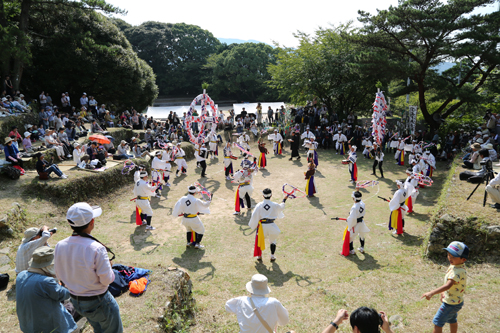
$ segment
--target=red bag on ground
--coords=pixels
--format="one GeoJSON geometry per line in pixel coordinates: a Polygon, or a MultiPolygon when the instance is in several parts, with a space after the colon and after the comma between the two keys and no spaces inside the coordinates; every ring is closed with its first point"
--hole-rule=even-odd
{"type": "Polygon", "coordinates": [[[21,174],[21,175],[25,175],[25,170],[19,166],[18,165],[14,165],[13,167],[19,170],[21,174]]]}

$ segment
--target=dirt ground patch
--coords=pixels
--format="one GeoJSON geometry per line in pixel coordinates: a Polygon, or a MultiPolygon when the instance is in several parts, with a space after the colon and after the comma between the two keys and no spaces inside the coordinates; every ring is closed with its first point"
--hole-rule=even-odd
{"type": "MultiPolygon", "coordinates": [[[[316,181],[318,192],[317,197],[290,200],[286,202],[285,218],[276,221],[282,232],[278,240],[277,261],[271,264],[267,248],[261,264],[252,258],[255,233],[247,227],[250,211],[233,217],[235,185],[224,179],[222,158],[208,161],[208,179],[202,179],[194,161],[188,162],[188,175],[171,179],[172,187],[164,189],[162,198],[151,200],[154,211],[153,225],[158,229],[150,232],[135,226],[132,184],[103,198],[90,199],[90,204],[101,204],[104,213],[97,221],[94,236],[113,249],[117,256],[115,262],[153,270],[152,281],[145,295],[135,298],[124,295],[117,298],[126,332],[155,332],[159,330],[157,318],[162,314],[165,301],[162,288],[154,273],[160,267],[177,266],[186,269],[191,276],[198,309],[196,322],[190,332],[238,332],[236,316],[225,312],[224,305],[228,299],[246,294],[245,284],[257,271],[268,276],[272,293],[290,312],[290,324],[278,331],[321,332],[341,307],[351,311],[364,305],[389,312],[389,316],[400,315],[404,332],[431,332],[433,317],[439,306],[438,296],[429,301],[419,299],[422,294],[441,285],[447,264],[439,265],[424,259],[422,246],[446,175],[445,164],[439,164],[433,187],[422,189],[415,206],[415,213],[406,218],[405,235],[397,237],[387,230],[389,214],[388,204],[376,196],[391,197],[396,188],[394,180],[404,178],[404,168],[394,164],[392,154],[386,153],[385,171],[379,185],[362,191],[367,210],[366,221],[371,231],[366,239],[365,253],[346,258],[339,256],[345,222],[330,220],[335,216],[346,217],[352,204],[351,193],[355,187],[349,183],[348,167],[340,163],[342,157],[330,151],[321,150],[316,181]],[[211,205],[211,214],[202,216],[206,231],[203,241],[206,251],[185,248],[185,230],[178,218],[171,216],[171,210],[177,200],[187,192],[187,187],[198,180],[216,195],[211,205]]],[[[468,266],[469,277],[465,305],[459,316],[459,332],[500,332],[500,317],[497,310],[500,299],[499,268],[491,263],[468,266]]],[[[57,206],[42,198],[21,197],[16,183],[2,180],[0,187],[0,206],[5,207],[15,200],[24,204],[33,223],[59,227],[59,231],[50,241],[51,246],[71,233],[64,219],[67,206],[57,206]]],[[[269,167],[255,177],[252,204],[262,201],[261,191],[268,186],[274,193],[274,201],[281,201],[281,186],[286,182],[304,189],[306,182],[303,175],[307,168],[303,152],[301,161],[290,162],[288,149],[285,156],[268,156],[269,167]]],[[[8,301],[5,291],[0,293],[1,332],[16,332],[18,328],[14,301],[8,301]]],[[[359,180],[370,180],[372,162],[359,155],[358,162],[359,180]]],[[[452,188],[448,199],[459,209],[466,204],[465,197],[469,188],[456,191],[452,188]]],[[[10,256],[14,255],[18,244],[12,241],[10,256]]],[[[348,325],[343,325],[339,332],[349,332],[348,325]]],[[[471,204],[482,200],[476,193],[471,204]]],[[[10,245],[1,243],[0,248],[10,245]]]]}

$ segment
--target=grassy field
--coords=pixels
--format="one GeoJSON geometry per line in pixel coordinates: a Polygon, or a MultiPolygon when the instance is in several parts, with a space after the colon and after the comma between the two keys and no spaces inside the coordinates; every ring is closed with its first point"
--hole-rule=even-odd
{"type": "MultiPolygon", "coordinates": [[[[185,248],[185,230],[178,218],[171,216],[171,210],[176,201],[187,192],[187,186],[200,179],[200,169],[196,169],[194,161],[189,162],[188,175],[170,179],[173,186],[164,190],[162,199],[152,199],[154,212],[153,225],[158,229],[147,233],[134,223],[135,206],[129,200],[133,197],[132,184],[107,197],[90,200],[92,204],[101,204],[105,213],[98,219],[93,235],[112,248],[117,255],[115,262],[154,270],[159,267],[178,266],[188,271],[193,281],[198,310],[196,322],[190,332],[238,332],[236,316],[225,312],[224,305],[229,298],[246,295],[245,284],[255,272],[268,276],[272,293],[290,312],[290,324],[278,331],[285,332],[291,329],[301,333],[320,332],[341,308],[351,311],[360,306],[370,306],[401,317],[398,327],[405,332],[431,332],[433,326],[431,321],[440,304],[437,295],[430,301],[420,299],[422,294],[441,285],[447,266],[445,253],[441,263],[435,263],[423,258],[423,243],[447,172],[444,164],[439,164],[433,187],[421,190],[412,214],[406,218],[405,235],[397,237],[387,230],[389,213],[388,204],[376,196],[391,197],[396,188],[394,180],[404,178],[404,167],[395,165],[391,154],[386,154],[385,177],[379,185],[362,191],[367,211],[365,219],[371,231],[366,240],[365,253],[346,258],[339,255],[345,222],[329,220],[335,216],[346,217],[352,204],[351,194],[355,187],[349,183],[347,166],[340,164],[342,158],[331,151],[321,151],[316,179],[318,197],[287,200],[285,218],[276,221],[282,232],[278,240],[277,261],[271,264],[267,248],[262,264],[252,258],[255,233],[247,226],[251,212],[233,217],[235,185],[224,179],[222,159],[208,161],[208,178],[200,182],[216,195],[211,205],[211,214],[202,216],[206,231],[203,241],[206,251],[185,248]]],[[[468,265],[469,275],[465,305],[459,316],[459,332],[500,332],[500,319],[498,308],[500,297],[499,267],[495,263],[468,265]]],[[[162,313],[165,298],[153,272],[152,281],[144,297],[135,298],[124,295],[117,298],[126,332],[158,332],[158,318],[162,313]]],[[[303,175],[307,167],[304,161],[288,161],[289,149],[286,155],[278,157],[268,155],[268,168],[254,177],[253,205],[261,200],[260,191],[269,186],[274,192],[274,201],[281,201],[281,187],[286,182],[304,189],[306,182],[303,175]]],[[[5,181],[5,185],[0,185],[0,205],[5,207],[15,200],[24,204],[35,224],[61,227],[50,244],[70,235],[70,229],[64,221],[66,207],[60,207],[44,200],[19,197],[19,189],[15,182],[5,181]]],[[[15,302],[8,299],[4,290],[0,299],[1,332],[16,332],[15,302]]],[[[464,201],[474,186],[467,184],[460,188],[451,188],[447,201],[458,211],[464,206],[478,203],[464,201]]],[[[358,157],[359,180],[370,180],[372,162],[358,157]]],[[[15,258],[16,243],[12,241],[10,256],[15,258]]],[[[343,325],[339,332],[350,332],[348,325],[343,325]]],[[[483,201],[479,194],[475,194],[475,202],[483,201]]],[[[359,240],[355,240],[355,248],[359,247],[359,240]]]]}

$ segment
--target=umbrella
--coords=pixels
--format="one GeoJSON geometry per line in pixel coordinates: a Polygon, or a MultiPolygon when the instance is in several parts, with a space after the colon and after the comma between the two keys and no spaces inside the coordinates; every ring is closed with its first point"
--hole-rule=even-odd
{"type": "Polygon", "coordinates": [[[100,144],[109,144],[111,141],[106,137],[100,134],[93,134],[89,136],[89,140],[95,142],[99,143],[100,144]]]}

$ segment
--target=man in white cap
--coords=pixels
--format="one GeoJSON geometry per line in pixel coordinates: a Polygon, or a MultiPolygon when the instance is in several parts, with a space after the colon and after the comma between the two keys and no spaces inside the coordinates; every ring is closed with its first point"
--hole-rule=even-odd
{"type": "MultiPolygon", "coordinates": [[[[346,220],[347,226],[346,234],[344,237],[344,243],[349,239],[349,251],[347,254],[347,249],[343,250],[341,254],[345,256],[355,254],[353,242],[355,238],[359,235],[361,247],[357,249],[362,253],[364,253],[365,240],[365,236],[370,230],[366,225],[364,221],[364,217],[366,213],[365,204],[362,200],[362,194],[358,191],[354,191],[351,196],[354,202],[353,206],[351,208],[349,215],[346,220]],[[349,237],[347,237],[347,233],[349,233],[349,237]]],[[[344,247],[345,249],[347,244],[344,244],[344,247]]]]}
{"type": "Polygon", "coordinates": [[[251,161],[245,158],[242,163],[243,170],[237,171],[234,175],[234,182],[238,184],[237,192],[235,198],[235,210],[234,215],[239,215],[241,211],[241,208],[245,208],[245,202],[246,200],[247,209],[251,209],[251,197],[253,190],[253,175],[257,173],[257,168],[253,166],[251,161]]]}
{"type": "Polygon", "coordinates": [[[155,156],[152,161],[151,169],[152,179],[152,184],[156,186],[156,197],[160,198],[161,196],[161,184],[163,183],[164,179],[164,175],[167,167],[167,163],[161,159],[162,157],[163,152],[161,151],[156,151],[155,156]]]}
{"type": "Polygon", "coordinates": [[[306,130],[302,133],[301,138],[302,139],[304,140],[304,143],[308,141],[311,137],[314,141],[315,140],[315,136],[310,130],[309,124],[306,128],[306,130]]]}
{"type": "Polygon", "coordinates": [[[19,327],[22,332],[73,332],[78,328],[72,316],[63,306],[62,301],[69,300],[70,296],[69,290],[58,283],[54,269],[54,249],[47,246],[43,246],[35,250],[28,269],[18,274],[16,280],[16,310],[19,321],[19,327]]]}
{"type": "Polygon", "coordinates": [[[345,155],[346,152],[345,145],[347,142],[347,137],[343,134],[341,129],[339,129],[334,137],[334,142],[336,139],[336,146],[337,154],[344,155],[345,155]]]}
{"type": "Polygon", "coordinates": [[[150,204],[150,197],[155,194],[157,187],[149,184],[148,177],[148,172],[140,167],[134,174],[134,194],[136,197],[136,225],[146,225],[146,230],[153,230],[156,228],[151,225],[151,220],[153,215],[153,211],[150,204]]]}
{"type": "Polygon", "coordinates": [[[275,155],[281,155],[282,153],[282,148],[283,138],[276,128],[275,130],[274,128],[274,132],[271,138],[273,142],[273,150],[275,155]]]}
{"type": "Polygon", "coordinates": [[[176,217],[178,216],[182,216],[182,225],[184,225],[186,229],[187,243],[187,247],[193,246],[197,249],[204,249],[204,246],[200,244],[205,232],[204,225],[198,216],[200,213],[205,214],[210,214],[210,209],[209,209],[211,201],[206,202],[194,197],[197,191],[195,186],[192,185],[188,187],[188,195],[181,197],[175,205],[172,212],[172,216],[176,217]]]}
{"type": "Polygon", "coordinates": [[[77,313],[87,318],[95,332],[118,333],[123,332],[123,328],[118,304],[112,295],[107,291],[110,284],[114,281],[115,277],[112,267],[113,253],[104,245],[91,235],[95,225],[95,219],[102,214],[102,209],[97,206],[91,206],[87,203],[79,202],[69,208],[66,217],[73,231],[72,236],[60,241],[55,248],[55,272],[58,279],[65,284],[70,293],[71,301],[77,313]],[[112,253],[112,258],[108,258],[108,252],[112,253]]]}
{"type": "Polygon", "coordinates": [[[415,159],[417,153],[419,153],[418,149],[419,150],[421,151],[420,145],[418,144],[417,140],[413,139],[412,142],[411,149],[408,155],[409,156],[408,159],[411,164],[411,161],[415,159]]]}
{"type": "Polygon", "coordinates": [[[262,191],[264,200],[256,205],[255,209],[253,210],[251,218],[248,224],[251,229],[256,229],[256,235],[254,251],[254,255],[260,262],[262,259],[262,252],[265,248],[266,238],[270,244],[271,254],[271,260],[272,262],[276,260],[275,254],[277,242],[277,239],[280,233],[280,230],[274,221],[284,217],[284,210],[287,197],[283,199],[282,203],[278,204],[271,201],[272,193],[271,189],[267,188],[262,191]]]}
{"type": "Polygon", "coordinates": [[[175,163],[176,163],[178,167],[176,172],[176,176],[178,176],[179,172],[180,171],[182,172],[181,173],[185,175],[187,171],[187,164],[185,159],[185,155],[186,155],[184,151],[181,147],[181,143],[179,141],[176,145],[176,150],[175,148],[174,153],[175,163]]]}
{"type": "Polygon", "coordinates": [[[397,180],[394,182],[396,182],[398,189],[394,194],[392,198],[389,203],[389,207],[391,211],[390,218],[388,226],[389,230],[393,230],[393,233],[398,235],[403,234],[404,230],[404,218],[408,209],[408,208],[405,204],[408,194],[407,190],[405,189],[404,185],[401,181],[397,180]]]}
{"type": "Polygon", "coordinates": [[[53,232],[50,232],[48,227],[44,225],[41,229],[33,227],[27,229],[24,233],[24,238],[22,239],[22,243],[18,248],[16,256],[16,266],[15,270],[17,274],[29,268],[29,262],[32,258],[32,253],[38,248],[47,245],[47,241],[51,236],[53,232]]]}
{"type": "Polygon", "coordinates": [[[276,331],[278,325],[285,326],[289,321],[289,316],[288,312],[278,300],[268,296],[271,291],[268,285],[268,281],[267,277],[261,274],[256,274],[252,276],[251,281],[246,284],[246,289],[252,295],[233,298],[227,301],[225,307],[227,312],[236,313],[239,326],[239,333],[271,333],[276,331]]]}

